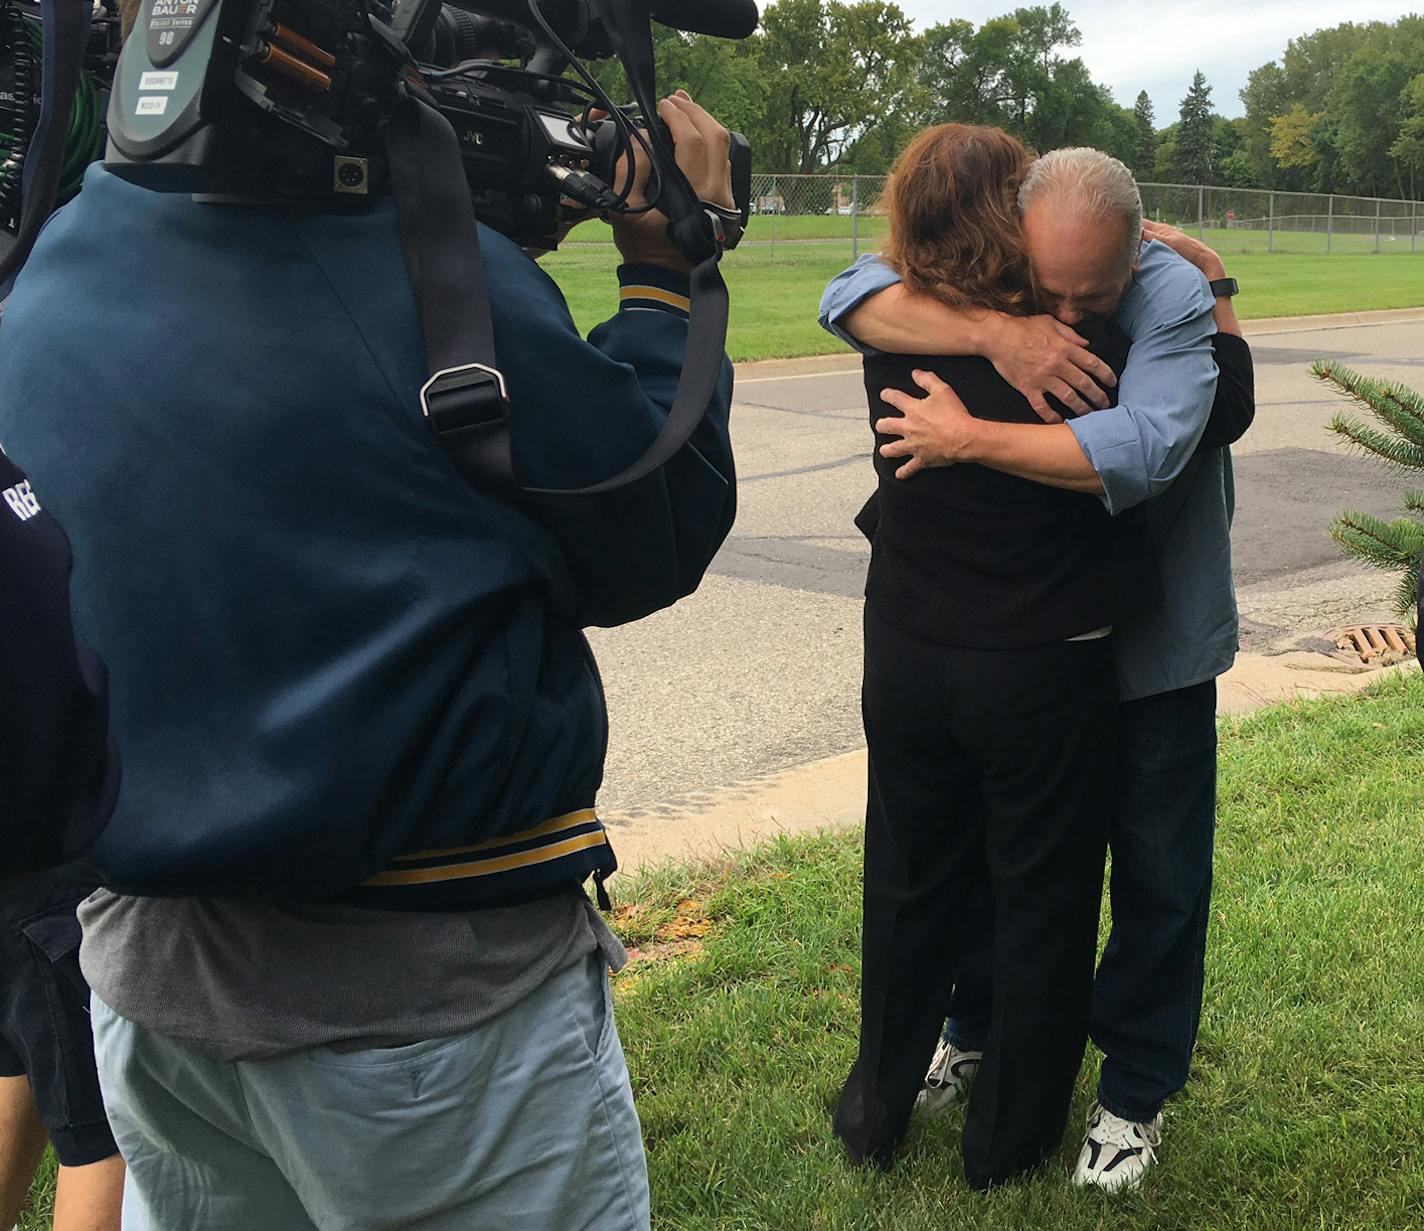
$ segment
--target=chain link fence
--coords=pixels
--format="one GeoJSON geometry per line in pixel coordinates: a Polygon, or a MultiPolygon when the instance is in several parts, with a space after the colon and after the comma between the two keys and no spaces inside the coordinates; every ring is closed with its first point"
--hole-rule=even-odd
{"type": "MultiPolygon", "coordinates": [[[[1423,252],[1424,209],[1419,202],[1319,194],[1146,183],[1140,185],[1147,217],[1183,228],[1224,253],[1270,252],[1297,253],[1369,252],[1403,254],[1423,252]]],[[[737,254],[743,260],[794,258],[798,253],[854,256],[879,249],[887,232],[887,221],[880,203],[886,177],[784,174],[753,176],[751,224],[737,254]]],[[[609,242],[608,228],[581,227],[570,236],[566,249],[609,242]]]]}

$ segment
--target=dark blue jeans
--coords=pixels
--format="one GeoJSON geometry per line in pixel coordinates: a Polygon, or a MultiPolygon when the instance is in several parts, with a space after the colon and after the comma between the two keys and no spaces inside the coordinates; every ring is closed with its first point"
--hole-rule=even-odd
{"type": "MultiPolygon", "coordinates": [[[[1149,1121],[1187,1081],[1200,1019],[1215,829],[1216,765],[1215,680],[1123,704],[1120,708],[1118,775],[1110,827],[1112,928],[1095,978],[1091,1037],[1104,1055],[1097,1100],[1110,1112],[1133,1121],[1149,1121]]],[[[990,899],[985,891],[980,908],[983,942],[966,946],[957,965],[945,1037],[960,1047],[979,1048],[987,1036],[991,1005],[990,899]]]]}

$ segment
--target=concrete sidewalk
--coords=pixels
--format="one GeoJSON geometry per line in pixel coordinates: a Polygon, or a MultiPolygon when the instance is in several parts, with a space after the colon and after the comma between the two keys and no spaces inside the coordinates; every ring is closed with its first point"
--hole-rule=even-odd
{"type": "MultiPolygon", "coordinates": [[[[645,866],[702,859],[729,849],[753,845],[776,836],[858,826],[863,822],[866,775],[864,748],[700,794],[688,800],[604,817],[623,870],[629,872],[645,866]]],[[[1320,653],[1298,652],[1279,655],[1243,654],[1219,682],[1218,714],[1236,716],[1299,696],[1309,697],[1357,692],[1391,671],[1418,671],[1417,665],[1377,669],[1357,667],[1320,653]]]]}

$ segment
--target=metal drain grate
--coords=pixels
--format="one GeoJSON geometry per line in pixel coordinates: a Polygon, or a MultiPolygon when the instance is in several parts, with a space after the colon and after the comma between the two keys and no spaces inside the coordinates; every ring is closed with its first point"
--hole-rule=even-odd
{"type": "Polygon", "coordinates": [[[1402,662],[1414,656],[1416,643],[1415,634],[1401,624],[1368,624],[1346,627],[1336,633],[1336,648],[1354,656],[1367,665],[1384,666],[1402,662]]]}

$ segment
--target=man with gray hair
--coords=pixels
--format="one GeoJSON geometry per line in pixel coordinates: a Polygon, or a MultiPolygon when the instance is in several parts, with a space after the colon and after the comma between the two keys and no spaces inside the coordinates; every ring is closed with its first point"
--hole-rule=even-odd
{"type": "MultiPolygon", "coordinates": [[[[1114,1189],[1137,1186],[1161,1142],[1162,1104],[1187,1081],[1200,1015],[1215,819],[1215,679],[1233,662],[1238,636],[1228,537],[1234,500],[1229,452],[1221,447],[1198,450],[1216,394],[1214,334],[1242,347],[1230,297],[1235,291],[1215,253],[1177,232],[1143,222],[1140,193],[1127,167],[1099,150],[1058,150],[1036,161],[1020,188],[1018,209],[1044,315],[1024,317],[953,307],[907,290],[891,267],[869,255],[830,282],[821,304],[822,325],[862,351],[982,355],[1030,401],[1046,426],[993,423],[972,418],[947,386],[918,402],[900,420],[882,420],[878,429],[900,437],[881,452],[906,459],[897,476],[908,479],[924,467],[972,462],[1047,485],[1098,494],[1111,514],[1145,504],[1158,556],[1165,599],[1159,610],[1118,627],[1117,661],[1122,709],[1116,799],[1110,820],[1112,929],[1095,981],[1091,1035],[1106,1057],[1074,1181],[1114,1189]],[[1073,327],[1089,318],[1113,318],[1133,341],[1113,409],[1103,388],[1115,382],[1073,327]],[[1066,423],[1049,398],[1071,415],[1066,423]]],[[[990,1019],[990,919],[986,909],[981,941],[959,954],[944,1043],[935,1056],[920,1100],[932,1112],[960,1102],[977,1072],[990,1019]]]]}

